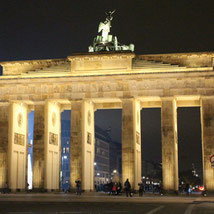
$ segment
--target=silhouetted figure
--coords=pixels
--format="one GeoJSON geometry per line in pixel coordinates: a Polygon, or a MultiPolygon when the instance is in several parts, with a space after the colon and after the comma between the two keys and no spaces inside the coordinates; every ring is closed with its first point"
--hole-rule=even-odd
{"type": "Polygon", "coordinates": [[[27,185],[26,190],[28,193],[30,191],[29,188],[29,183],[27,181],[27,185]]]}
{"type": "Polygon", "coordinates": [[[142,197],[143,196],[144,188],[144,184],[142,179],[140,183],[138,183],[139,189],[139,197],[142,197]]]}
{"type": "Polygon", "coordinates": [[[125,183],[124,184],[126,194],[127,198],[129,194],[130,197],[132,197],[131,192],[131,185],[128,179],[127,179],[125,183]]]}
{"type": "Polygon", "coordinates": [[[119,195],[120,194],[122,189],[122,185],[121,182],[118,182],[117,187],[117,195],[119,195]]]}
{"type": "Polygon", "coordinates": [[[115,196],[117,188],[116,186],[116,183],[113,183],[112,192],[112,196],[114,194],[115,196]]]}
{"type": "Polygon", "coordinates": [[[188,196],[189,194],[189,189],[190,185],[187,183],[185,186],[185,191],[188,196]]]}
{"type": "Polygon", "coordinates": [[[81,183],[80,179],[78,179],[75,181],[76,185],[76,193],[77,195],[81,195],[81,183]]]}
{"type": "Polygon", "coordinates": [[[9,187],[7,182],[6,181],[3,191],[3,193],[9,193],[9,187]]]}
{"type": "Polygon", "coordinates": [[[108,185],[109,195],[111,195],[112,194],[113,182],[111,181],[108,185]]]}

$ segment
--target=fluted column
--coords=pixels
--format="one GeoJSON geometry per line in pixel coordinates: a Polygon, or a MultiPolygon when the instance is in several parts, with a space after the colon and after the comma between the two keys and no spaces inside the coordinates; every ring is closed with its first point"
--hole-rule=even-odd
{"type": "Polygon", "coordinates": [[[141,127],[140,122],[141,124],[140,115],[140,102],[134,99],[128,99],[122,101],[122,182],[124,183],[127,178],[128,178],[131,184],[132,188],[137,189],[138,189],[138,182],[140,182],[141,178],[141,127]]]}
{"type": "Polygon", "coordinates": [[[7,151],[8,153],[8,115],[9,113],[8,106],[0,106],[0,188],[3,188],[6,182],[8,182],[7,174],[8,158],[7,151]]]}
{"type": "Polygon", "coordinates": [[[71,187],[75,189],[75,180],[79,178],[82,183],[82,188],[87,191],[94,189],[94,107],[92,102],[88,101],[76,101],[72,103],[71,120],[71,150],[70,156],[71,154],[70,163],[70,179],[71,187]]]}
{"type": "Polygon", "coordinates": [[[202,98],[201,101],[201,118],[202,138],[202,144],[203,164],[203,178],[205,187],[207,191],[214,191],[214,170],[211,166],[210,160],[210,156],[214,154],[214,98],[202,98]]]}
{"type": "Polygon", "coordinates": [[[17,189],[25,189],[26,185],[26,178],[27,152],[27,143],[28,135],[27,137],[28,129],[28,107],[26,104],[18,102],[13,102],[10,104],[9,113],[9,133],[8,156],[8,177],[9,187],[14,191],[17,189]]]}
{"type": "Polygon", "coordinates": [[[57,190],[59,189],[60,179],[60,175],[61,143],[61,105],[58,103],[54,101],[46,101],[45,108],[45,141],[44,139],[45,157],[45,189],[50,190],[57,190]]]}
{"type": "Polygon", "coordinates": [[[164,190],[174,190],[178,191],[178,157],[177,124],[177,108],[175,100],[171,98],[167,99],[166,97],[166,99],[162,99],[161,116],[161,121],[162,143],[162,168],[163,186],[164,190]]]}
{"type": "Polygon", "coordinates": [[[44,136],[45,130],[44,126],[45,114],[44,116],[45,109],[44,105],[35,105],[34,108],[34,130],[33,149],[33,189],[39,189],[44,188],[44,168],[45,164],[44,157],[44,136]]]}

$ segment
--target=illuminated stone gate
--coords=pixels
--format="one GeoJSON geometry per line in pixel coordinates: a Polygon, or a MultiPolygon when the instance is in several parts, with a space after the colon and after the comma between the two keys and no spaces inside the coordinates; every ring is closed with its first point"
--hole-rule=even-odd
{"type": "Polygon", "coordinates": [[[138,183],[141,179],[141,127],[140,112],[142,108],[161,108],[162,154],[163,186],[165,190],[178,190],[178,156],[177,133],[177,107],[199,106],[201,111],[203,170],[204,184],[207,190],[214,191],[214,172],[208,159],[214,152],[214,80],[213,61],[214,53],[202,53],[147,55],[137,55],[128,52],[114,53],[100,53],[77,54],[66,59],[19,61],[0,63],[3,68],[3,76],[0,76],[0,189],[8,182],[12,190],[26,188],[27,178],[27,148],[28,132],[27,127],[28,121],[27,116],[29,112],[34,110],[34,137],[33,160],[33,189],[42,188],[49,190],[59,190],[60,178],[61,143],[60,134],[60,113],[67,109],[72,110],[71,123],[71,186],[74,187],[76,178],[82,179],[83,190],[93,190],[94,186],[94,112],[98,109],[122,109],[122,180],[129,178],[132,186],[138,188],[138,183]]]}

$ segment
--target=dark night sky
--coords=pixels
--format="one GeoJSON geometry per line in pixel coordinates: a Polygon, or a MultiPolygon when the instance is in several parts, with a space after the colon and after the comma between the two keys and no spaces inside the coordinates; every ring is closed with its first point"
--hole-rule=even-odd
{"type": "MultiPolygon", "coordinates": [[[[187,52],[214,51],[214,0],[208,0],[133,0],[57,0],[2,0],[0,8],[0,61],[4,61],[34,59],[63,58],[73,53],[82,52],[86,52],[94,37],[96,36],[99,22],[105,20],[105,11],[116,9],[112,23],[111,34],[118,36],[118,41],[124,44],[135,43],[136,54],[187,52]]],[[[156,110],[150,110],[142,115],[142,121],[144,129],[143,134],[143,145],[146,149],[144,153],[145,159],[160,161],[160,111],[156,110]],[[154,133],[149,129],[152,124],[156,132],[154,133]],[[159,146],[155,144],[159,141],[159,146]]],[[[200,137],[196,133],[201,131],[192,122],[199,117],[196,109],[191,108],[187,110],[183,109],[180,114],[184,117],[183,124],[180,128],[180,133],[182,133],[182,145],[190,145],[191,148],[195,147],[195,142],[199,142],[200,148],[200,137]],[[190,130],[190,134],[184,133],[187,128],[185,124],[192,124],[190,130]]],[[[95,116],[97,124],[106,128],[110,125],[113,129],[112,134],[115,140],[120,141],[121,117],[121,110],[113,110],[111,111],[97,111],[95,116]]],[[[186,152],[180,159],[185,158],[188,163],[188,155],[195,158],[195,156],[186,152]]],[[[187,151],[185,146],[179,151],[187,151]]],[[[197,145],[196,153],[201,152],[197,145]]],[[[198,123],[200,129],[200,120],[198,123]]]]}
{"type": "Polygon", "coordinates": [[[134,43],[136,46],[136,53],[157,53],[180,52],[205,51],[214,51],[213,37],[214,31],[214,0],[164,0],[160,1],[156,0],[92,0],[23,0],[2,0],[0,10],[0,61],[10,60],[33,59],[56,58],[61,58],[76,52],[86,52],[93,39],[96,35],[99,22],[105,20],[105,11],[109,10],[116,9],[112,23],[111,33],[117,36],[119,41],[125,44],[134,43]]]}

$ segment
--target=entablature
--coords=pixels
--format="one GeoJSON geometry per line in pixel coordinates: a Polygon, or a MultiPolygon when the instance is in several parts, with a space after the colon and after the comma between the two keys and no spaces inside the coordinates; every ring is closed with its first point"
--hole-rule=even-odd
{"type": "Polygon", "coordinates": [[[34,78],[65,77],[88,76],[96,76],[133,74],[174,73],[207,72],[213,71],[214,65],[214,52],[206,53],[189,53],[171,54],[137,55],[131,52],[124,52],[105,52],[81,54],[75,54],[64,59],[36,60],[19,61],[9,62],[0,62],[0,64],[3,68],[3,74],[0,78],[20,78],[18,79],[27,78],[34,78]]]}

